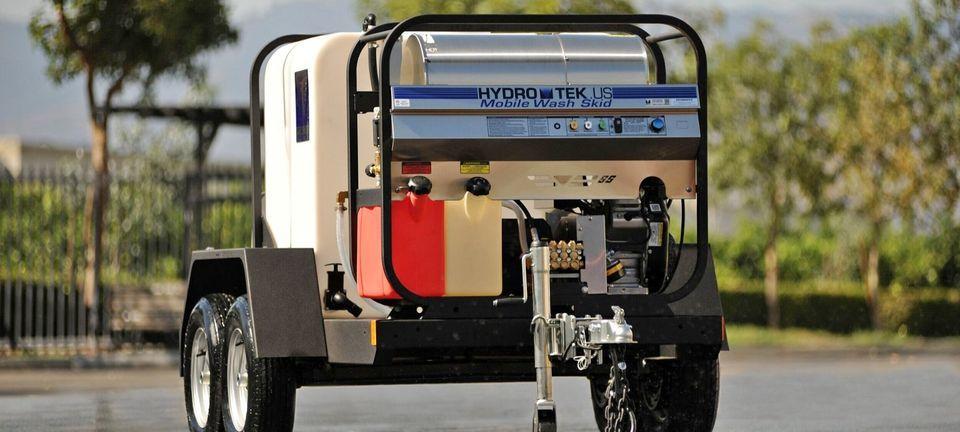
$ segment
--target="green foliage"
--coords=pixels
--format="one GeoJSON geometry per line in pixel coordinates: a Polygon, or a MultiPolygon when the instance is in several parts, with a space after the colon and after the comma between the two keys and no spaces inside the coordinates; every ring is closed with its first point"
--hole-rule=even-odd
{"type": "MultiPolygon", "coordinates": [[[[958,287],[956,269],[958,257],[955,251],[960,250],[960,228],[955,228],[950,231],[939,231],[932,233],[920,233],[901,230],[889,232],[885,237],[880,249],[879,272],[881,284],[892,289],[907,289],[921,287],[958,287]]],[[[827,231],[811,230],[784,234],[777,243],[781,276],[783,281],[852,280],[858,276],[856,264],[857,260],[849,251],[857,249],[827,231]]],[[[729,237],[715,238],[712,242],[719,278],[739,280],[760,279],[764,276],[762,263],[764,240],[762,231],[754,224],[742,222],[735,234],[729,237]]]]}
{"type": "Polygon", "coordinates": [[[539,14],[562,13],[580,14],[601,13],[635,13],[634,8],[629,0],[572,0],[568,1],[554,0],[457,0],[453,1],[439,0],[360,0],[358,11],[364,15],[370,12],[376,13],[385,20],[399,20],[422,14],[465,14],[520,13],[539,14]]]}
{"type": "Polygon", "coordinates": [[[925,181],[931,186],[923,191],[923,199],[936,211],[947,213],[948,217],[956,217],[956,209],[960,194],[960,159],[957,155],[960,138],[960,87],[960,0],[936,0],[922,1],[914,0],[911,20],[913,33],[911,50],[913,58],[911,83],[916,93],[913,112],[918,131],[923,138],[918,144],[923,153],[925,181]]]}
{"type": "Polygon", "coordinates": [[[149,83],[161,75],[170,74],[198,78],[200,69],[195,60],[197,54],[235,41],[238,33],[228,23],[226,10],[221,0],[76,0],[70,1],[50,0],[48,9],[40,9],[32,17],[29,28],[34,41],[41,47],[49,60],[48,75],[57,83],[70,79],[82,73],[91,72],[111,82],[138,81],[149,83]]]}
{"type": "Polygon", "coordinates": [[[915,202],[923,183],[922,169],[923,165],[912,136],[913,126],[910,109],[912,98],[908,85],[912,77],[910,65],[911,45],[909,24],[905,19],[889,24],[858,29],[839,41],[843,48],[839,50],[838,67],[840,81],[834,126],[837,155],[842,162],[839,170],[843,201],[847,210],[863,219],[868,242],[874,242],[882,234],[890,220],[898,216],[911,217],[915,202]]]}
{"type": "MultiPolygon", "coordinates": [[[[251,211],[249,202],[244,199],[235,201],[223,201],[214,206],[206,207],[203,221],[204,243],[201,247],[211,246],[219,248],[244,247],[250,243],[250,233],[249,228],[252,224],[251,211]]],[[[247,177],[240,177],[238,182],[236,178],[232,181],[239,187],[246,186],[247,177]]]]}
{"type": "Polygon", "coordinates": [[[17,182],[0,179],[0,233],[0,278],[36,280],[42,282],[61,283],[72,280],[71,263],[67,256],[82,256],[81,227],[75,211],[83,208],[82,190],[74,176],[69,174],[50,173],[44,180],[35,175],[28,175],[17,182]],[[41,268],[48,271],[30,271],[35,268],[41,268]]]}
{"type": "Polygon", "coordinates": [[[943,259],[942,265],[938,270],[938,284],[945,286],[956,287],[960,288],[960,224],[955,224],[947,218],[941,220],[937,228],[934,232],[934,237],[930,239],[934,249],[943,259]]]}
{"type": "Polygon", "coordinates": [[[711,106],[711,127],[715,133],[711,151],[711,163],[714,185],[723,190],[735,189],[742,192],[748,205],[761,212],[769,235],[779,234],[783,229],[782,218],[795,210],[799,200],[806,197],[816,198],[825,180],[823,161],[812,156],[822,152],[822,134],[815,120],[823,104],[813,91],[814,82],[808,77],[819,75],[818,65],[809,58],[807,50],[778,36],[769,23],[758,22],[752,33],[732,46],[720,45],[716,48],[711,77],[713,100],[719,101],[711,106]]]}
{"type": "Polygon", "coordinates": [[[886,234],[881,245],[880,266],[880,280],[883,285],[898,287],[926,287],[938,285],[939,274],[938,270],[945,264],[946,257],[936,248],[940,242],[927,236],[919,236],[914,233],[899,231],[886,234]]]}
{"type": "MultiPolygon", "coordinates": [[[[148,133],[139,125],[119,133],[121,154],[110,185],[112,203],[108,208],[104,236],[103,283],[109,286],[139,285],[183,278],[184,195],[185,173],[191,160],[186,129],[174,127],[155,133],[148,133]]],[[[79,166],[67,165],[62,172],[28,172],[18,179],[0,178],[0,246],[0,279],[53,283],[66,287],[76,286],[84,266],[82,235],[83,224],[84,190],[90,177],[88,171],[79,166]]],[[[250,213],[248,172],[243,169],[211,169],[206,185],[208,202],[204,207],[203,244],[194,247],[214,246],[219,248],[242,247],[249,242],[250,213]]]]}
{"type": "Polygon", "coordinates": [[[724,238],[715,238],[711,241],[714,258],[717,266],[718,278],[759,279],[763,278],[763,251],[765,239],[763,231],[758,225],[741,220],[734,235],[724,238]]]}
{"type": "MultiPolygon", "coordinates": [[[[835,289],[830,292],[819,292],[815,284],[796,284],[784,289],[781,295],[782,326],[828,331],[835,333],[853,333],[871,328],[866,300],[857,292],[845,292],[835,289]]],[[[879,311],[883,329],[904,334],[935,337],[960,335],[960,321],[953,318],[960,315],[960,289],[929,289],[920,291],[895,293],[882,295],[879,302],[879,311]]],[[[766,321],[765,304],[759,281],[755,281],[752,288],[731,288],[725,286],[721,292],[721,298],[727,322],[733,324],[765,325],[766,321]]]]}
{"type": "MultiPolygon", "coordinates": [[[[797,232],[788,232],[781,236],[777,243],[780,276],[783,281],[806,281],[835,276],[850,277],[849,273],[842,273],[838,275],[824,274],[824,270],[833,266],[832,260],[840,247],[838,240],[827,233],[808,230],[797,232]]],[[[764,278],[763,256],[766,239],[763,230],[756,224],[742,221],[734,235],[729,237],[712,240],[714,256],[718,264],[718,273],[721,278],[752,279],[764,278]]]]}
{"type": "Polygon", "coordinates": [[[872,293],[877,284],[889,287],[890,294],[916,291],[916,287],[960,287],[960,145],[960,0],[917,0],[909,17],[838,33],[827,22],[816,25],[808,42],[784,41],[768,25],[760,22],[750,35],[732,43],[720,43],[711,54],[711,169],[712,185],[743,203],[750,213],[731,239],[712,239],[721,278],[756,279],[763,277],[764,246],[775,240],[780,275],[785,281],[865,280],[872,293]]]}

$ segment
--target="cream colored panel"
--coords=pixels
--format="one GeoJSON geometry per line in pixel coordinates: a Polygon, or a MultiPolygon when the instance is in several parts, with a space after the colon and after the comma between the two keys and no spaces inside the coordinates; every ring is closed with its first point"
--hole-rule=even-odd
{"type": "MultiPolygon", "coordinates": [[[[661,178],[666,184],[668,197],[676,199],[689,199],[695,197],[695,161],[491,161],[489,174],[478,174],[490,180],[491,186],[490,198],[497,200],[516,199],[629,199],[639,197],[639,186],[643,179],[652,176],[661,178]]],[[[465,182],[475,174],[460,174],[460,162],[432,162],[432,174],[426,175],[433,183],[431,198],[438,200],[458,200],[464,192],[465,182]]],[[[400,162],[393,162],[391,170],[394,174],[393,185],[405,184],[405,176],[395,174],[402,172],[400,162]]],[[[400,195],[395,194],[394,199],[399,199],[400,195]]]]}

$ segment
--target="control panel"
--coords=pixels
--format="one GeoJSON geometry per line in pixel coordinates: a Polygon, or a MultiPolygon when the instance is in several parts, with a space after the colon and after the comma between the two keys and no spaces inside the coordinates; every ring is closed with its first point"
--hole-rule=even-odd
{"type": "Polygon", "coordinates": [[[549,137],[606,136],[663,136],[667,135],[667,128],[666,118],[662,115],[657,116],[579,116],[557,117],[519,117],[490,116],[486,117],[487,137],[549,137]]]}
{"type": "MultiPolygon", "coordinates": [[[[637,169],[641,161],[692,161],[696,159],[703,131],[699,122],[700,101],[697,86],[689,84],[662,85],[566,85],[466,86],[454,85],[392,86],[390,159],[395,162],[484,162],[524,162],[532,165],[555,161],[604,162],[586,172],[582,166],[571,178],[584,175],[623,179],[628,169],[637,169]],[[617,172],[602,168],[619,161],[629,161],[637,165],[617,172]]],[[[519,183],[530,183],[527,177],[540,178],[544,175],[567,178],[568,173],[533,171],[517,178],[519,183]]],[[[684,169],[683,190],[692,185],[686,177],[689,171],[684,169]]],[[[621,191],[611,191],[610,196],[622,196],[621,191]]],[[[607,192],[592,191],[593,197],[607,192]]],[[[567,181],[548,182],[566,185],[567,181]]]]}
{"type": "Polygon", "coordinates": [[[630,115],[577,114],[567,115],[486,115],[475,114],[419,115],[394,116],[394,137],[399,140],[438,140],[476,139],[487,140],[527,138],[574,140],[581,138],[641,139],[664,138],[696,138],[700,136],[699,124],[696,113],[657,113],[643,114],[639,113],[630,115]]]}

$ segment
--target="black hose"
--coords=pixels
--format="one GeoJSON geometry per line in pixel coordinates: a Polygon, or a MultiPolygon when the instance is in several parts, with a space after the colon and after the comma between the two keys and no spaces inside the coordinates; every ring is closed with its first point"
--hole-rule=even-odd
{"type": "Polygon", "coordinates": [[[685,200],[681,198],[681,221],[679,238],[678,245],[678,252],[676,260],[676,264],[671,272],[669,279],[665,281],[663,289],[665,289],[673,279],[678,268],[681,256],[683,250],[682,246],[683,246],[685,230],[685,200]]]}
{"type": "MultiPolygon", "coordinates": [[[[379,81],[377,65],[377,58],[376,54],[377,50],[377,43],[372,43],[367,47],[368,65],[371,87],[372,92],[379,92],[379,81]]],[[[375,14],[371,13],[366,16],[363,21],[362,28],[365,33],[377,27],[377,18],[375,14]]]]}
{"type": "Polygon", "coordinates": [[[527,228],[531,234],[531,241],[539,244],[540,240],[540,236],[538,231],[534,223],[532,215],[525,205],[519,200],[514,200],[514,201],[523,213],[526,219],[527,228]]]}
{"type": "Polygon", "coordinates": [[[528,221],[532,221],[534,219],[533,218],[527,207],[523,204],[521,200],[514,200],[514,201],[518,206],[524,214],[528,221]]]}
{"type": "Polygon", "coordinates": [[[374,43],[369,45],[367,49],[368,61],[368,65],[371,87],[372,92],[379,92],[379,79],[377,65],[377,45],[378,44],[374,43]]]}

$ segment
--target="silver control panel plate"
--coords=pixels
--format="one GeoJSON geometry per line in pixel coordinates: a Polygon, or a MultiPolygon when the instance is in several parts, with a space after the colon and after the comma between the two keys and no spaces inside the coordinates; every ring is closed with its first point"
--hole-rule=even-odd
{"type": "Polygon", "coordinates": [[[413,115],[395,116],[393,122],[393,137],[398,140],[487,139],[560,138],[697,138],[701,135],[697,114],[693,113],[672,114],[633,115],[629,116],[598,116],[586,115],[552,116],[448,115],[413,115]]]}

